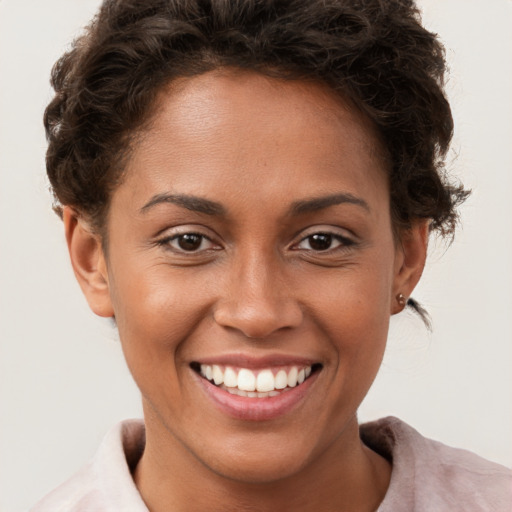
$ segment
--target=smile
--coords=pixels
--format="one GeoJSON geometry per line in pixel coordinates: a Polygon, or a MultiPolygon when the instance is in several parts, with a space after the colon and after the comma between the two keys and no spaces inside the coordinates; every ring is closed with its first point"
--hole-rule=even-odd
{"type": "Polygon", "coordinates": [[[316,371],[322,366],[318,364],[303,366],[294,365],[286,367],[268,368],[253,370],[246,368],[238,368],[231,366],[213,365],[193,363],[192,368],[202,377],[214,385],[234,395],[252,398],[265,398],[276,397],[302,384],[316,371]]]}

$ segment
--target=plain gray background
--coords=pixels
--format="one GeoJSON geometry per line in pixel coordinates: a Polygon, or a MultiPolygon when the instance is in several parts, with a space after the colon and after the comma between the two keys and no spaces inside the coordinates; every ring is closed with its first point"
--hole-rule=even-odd
{"type": "MultiPolygon", "coordinates": [[[[90,313],[70,270],[61,223],[53,213],[44,172],[45,142],[41,119],[43,110],[51,95],[48,83],[49,69],[100,4],[98,0],[0,0],[0,433],[0,511],[21,512],[80,467],[92,455],[105,432],[120,419],[141,415],[138,393],[125,366],[115,331],[109,323],[90,313]]],[[[451,73],[448,89],[456,122],[456,135],[448,167],[475,191],[462,210],[463,226],[449,251],[443,244],[432,243],[427,269],[415,295],[430,311],[435,327],[430,336],[417,318],[405,313],[393,319],[388,351],[381,371],[360,412],[362,421],[392,414],[405,419],[424,434],[452,445],[467,448],[495,461],[512,466],[512,95],[512,1],[502,0],[420,0],[426,26],[440,34],[447,47],[451,73]]]]}

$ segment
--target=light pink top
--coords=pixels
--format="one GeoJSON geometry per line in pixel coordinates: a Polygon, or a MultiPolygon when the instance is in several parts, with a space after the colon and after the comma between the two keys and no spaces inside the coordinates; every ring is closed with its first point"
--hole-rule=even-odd
{"type": "MultiPolygon", "coordinates": [[[[393,462],[393,467],[390,486],[377,512],[512,512],[512,471],[467,451],[448,447],[438,442],[423,437],[417,431],[398,419],[390,417],[360,426],[361,436],[365,444],[393,462]]],[[[30,512],[148,512],[130,474],[142,453],[145,441],[144,426],[142,420],[129,420],[121,423],[108,433],[95,457],[86,466],[70,479],[40,501],[30,512]]]]}

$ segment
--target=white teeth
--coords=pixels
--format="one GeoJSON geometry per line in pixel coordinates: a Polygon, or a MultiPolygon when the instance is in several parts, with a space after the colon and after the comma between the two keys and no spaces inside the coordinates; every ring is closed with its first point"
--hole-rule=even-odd
{"type": "Polygon", "coordinates": [[[222,384],[224,380],[224,374],[221,369],[218,365],[213,365],[212,371],[212,375],[214,383],[218,385],[222,384]]]}
{"type": "Polygon", "coordinates": [[[237,371],[233,368],[228,366],[224,367],[217,365],[212,365],[202,364],[200,367],[200,372],[205,378],[233,394],[252,398],[256,397],[263,398],[276,396],[289,389],[301,384],[312,374],[312,366],[302,367],[293,366],[289,368],[288,372],[284,369],[280,369],[275,375],[270,368],[257,371],[242,368],[237,371]]]}
{"type": "Polygon", "coordinates": [[[224,382],[225,386],[232,388],[236,388],[237,386],[238,381],[237,379],[237,375],[233,369],[229,367],[226,367],[226,369],[224,373],[224,382]]]}
{"type": "Polygon", "coordinates": [[[201,365],[201,370],[208,380],[211,380],[212,378],[212,367],[208,365],[201,365]]]}
{"type": "Polygon", "coordinates": [[[272,371],[268,369],[269,370],[264,370],[259,373],[256,380],[256,388],[258,392],[267,392],[271,391],[275,389],[275,380],[272,371]]]}
{"type": "Polygon", "coordinates": [[[254,398],[258,397],[259,398],[265,398],[270,397],[277,396],[281,393],[276,391],[266,392],[244,391],[237,388],[224,388],[231,394],[239,396],[254,398]]]}
{"type": "Polygon", "coordinates": [[[274,385],[275,389],[283,389],[287,387],[288,381],[288,377],[287,373],[283,370],[279,370],[275,377],[275,383],[274,385]]]}
{"type": "Polygon", "coordinates": [[[298,371],[297,367],[292,367],[292,368],[288,374],[288,380],[287,378],[288,387],[295,387],[297,384],[298,371]]]}
{"type": "Polygon", "coordinates": [[[241,369],[238,374],[238,389],[245,391],[255,391],[256,387],[256,378],[253,372],[247,369],[241,369]]]}

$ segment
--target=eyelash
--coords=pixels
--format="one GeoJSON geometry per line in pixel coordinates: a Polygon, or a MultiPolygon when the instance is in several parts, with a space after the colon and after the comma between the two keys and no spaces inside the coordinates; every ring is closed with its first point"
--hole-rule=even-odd
{"type": "Polygon", "coordinates": [[[308,240],[310,241],[310,247],[311,245],[311,239],[316,236],[322,236],[329,237],[329,242],[339,242],[335,247],[329,247],[326,249],[320,249],[316,250],[312,248],[310,249],[306,249],[306,251],[316,254],[326,254],[331,253],[337,251],[341,251],[346,250],[352,246],[353,246],[357,243],[355,241],[345,236],[326,230],[320,230],[309,234],[301,239],[298,243],[293,245],[292,248],[294,250],[300,250],[299,245],[308,240]]]}
{"type": "MultiPolygon", "coordinates": [[[[317,255],[330,254],[334,252],[341,252],[348,249],[352,246],[356,245],[355,241],[345,236],[326,230],[320,230],[311,233],[304,237],[297,243],[292,245],[290,249],[296,251],[304,250],[311,254],[317,255]],[[327,241],[330,246],[325,249],[315,249],[310,245],[314,237],[323,237],[327,237],[327,241]],[[310,248],[301,248],[300,245],[309,240],[310,248]],[[336,246],[332,248],[332,244],[337,242],[336,246]]],[[[157,241],[157,244],[182,255],[192,256],[220,249],[209,237],[201,233],[192,231],[188,231],[180,233],[174,234],[157,241]],[[180,247],[173,246],[173,242],[179,243],[186,237],[199,237],[199,246],[190,250],[180,247]],[[201,247],[205,242],[208,242],[213,246],[201,249],[201,247]]]]}
{"type": "Polygon", "coordinates": [[[169,236],[157,241],[157,244],[180,254],[189,255],[193,255],[206,252],[205,251],[217,250],[212,247],[207,249],[200,249],[201,245],[206,241],[212,243],[210,244],[215,245],[213,241],[208,237],[201,233],[190,231],[180,233],[169,236]],[[172,246],[172,242],[178,242],[179,244],[180,239],[183,239],[188,236],[191,237],[195,236],[200,238],[200,244],[198,250],[187,250],[182,247],[181,248],[172,246]]]}

